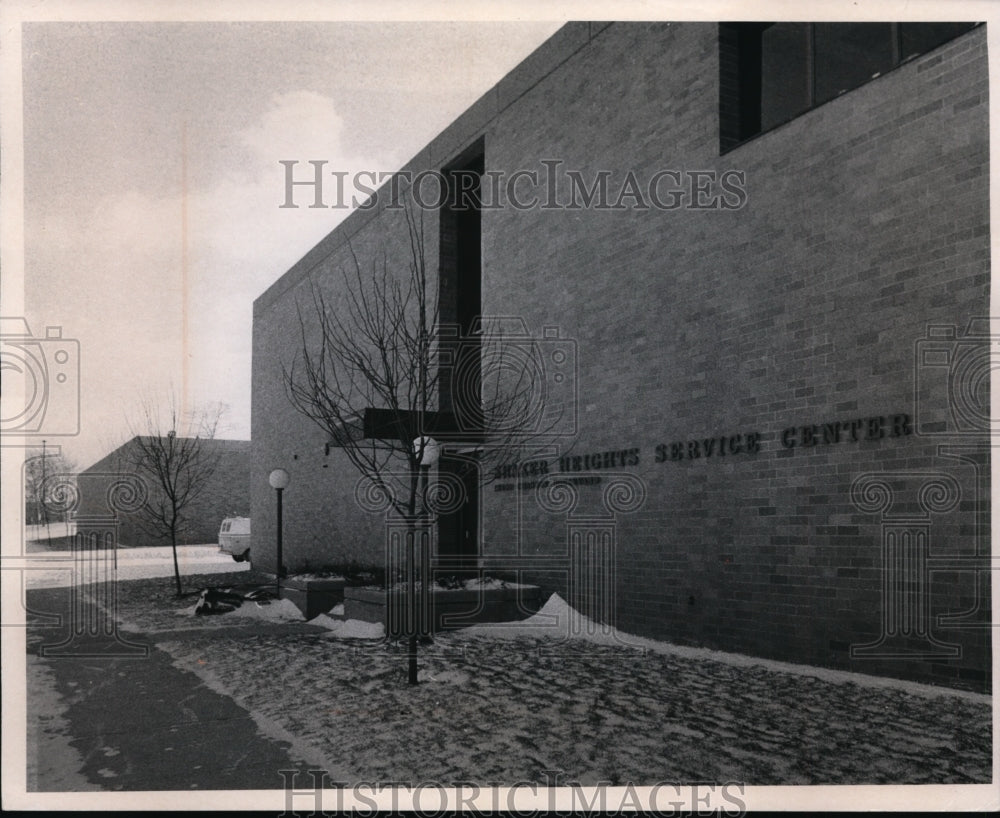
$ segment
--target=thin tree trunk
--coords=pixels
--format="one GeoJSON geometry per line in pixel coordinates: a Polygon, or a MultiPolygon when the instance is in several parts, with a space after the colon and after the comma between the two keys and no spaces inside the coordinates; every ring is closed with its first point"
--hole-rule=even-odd
{"type": "Polygon", "coordinates": [[[183,595],[178,563],[176,530],[171,529],[171,539],[176,586],[176,593],[178,597],[183,595]]]}
{"type": "Polygon", "coordinates": [[[408,525],[409,564],[408,599],[408,615],[410,630],[408,645],[408,680],[410,685],[418,685],[417,645],[417,630],[418,608],[416,600],[415,572],[416,562],[416,549],[417,531],[412,517],[408,525]]]}
{"type": "Polygon", "coordinates": [[[409,507],[409,518],[407,524],[408,556],[409,563],[408,580],[408,615],[410,632],[408,643],[408,679],[410,685],[418,685],[417,642],[418,620],[418,608],[416,599],[417,529],[415,516],[416,508],[416,497],[418,486],[416,474],[412,474],[409,507]]]}

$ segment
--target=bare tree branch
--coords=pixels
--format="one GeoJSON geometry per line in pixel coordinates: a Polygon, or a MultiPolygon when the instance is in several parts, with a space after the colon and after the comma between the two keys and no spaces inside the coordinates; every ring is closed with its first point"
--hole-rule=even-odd
{"type": "Polygon", "coordinates": [[[442,325],[436,278],[433,293],[428,281],[423,220],[404,208],[407,261],[392,260],[386,250],[364,267],[349,242],[347,246],[348,263],[340,269],[338,286],[325,292],[311,279],[307,304],[296,303],[300,344],[290,363],[282,368],[284,389],[291,404],[323,430],[331,444],[341,449],[352,465],[390,498],[394,511],[414,523],[418,516],[426,523],[437,516],[428,491],[420,491],[420,469],[426,453],[426,436],[433,436],[431,419],[454,415],[461,428],[440,435],[453,443],[452,448],[473,452],[458,462],[484,482],[494,479],[491,464],[520,460],[532,452],[551,452],[551,433],[559,423],[544,411],[545,396],[538,351],[530,339],[504,337],[502,326],[480,321],[479,333],[462,336],[461,329],[442,325]],[[390,418],[389,429],[378,439],[364,439],[363,426],[366,409],[379,410],[390,418]]]}
{"type": "Polygon", "coordinates": [[[117,465],[120,471],[135,474],[147,483],[150,491],[145,503],[136,516],[136,524],[150,536],[169,539],[173,554],[177,595],[182,595],[177,549],[177,541],[192,523],[190,512],[192,505],[205,490],[218,467],[221,452],[205,443],[215,438],[223,413],[223,406],[202,408],[182,417],[175,396],[170,396],[165,423],[158,410],[149,400],[142,403],[137,420],[128,422],[133,438],[123,450],[123,460],[117,465]]]}

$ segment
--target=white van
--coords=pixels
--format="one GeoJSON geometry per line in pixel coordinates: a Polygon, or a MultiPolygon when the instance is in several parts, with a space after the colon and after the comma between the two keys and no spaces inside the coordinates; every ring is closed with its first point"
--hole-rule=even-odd
{"type": "Polygon", "coordinates": [[[219,533],[219,548],[221,552],[230,554],[236,562],[243,562],[249,560],[250,542],[250,519],[246,517],[227,517],[222,522],[219,533]]]}

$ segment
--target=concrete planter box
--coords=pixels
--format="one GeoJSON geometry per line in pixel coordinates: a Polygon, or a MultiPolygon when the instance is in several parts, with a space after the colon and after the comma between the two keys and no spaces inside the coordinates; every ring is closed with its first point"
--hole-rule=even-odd
{"type": "Polygon", "coordinates": [[[293,602],[303,614],[306,619],[311,619],[322,613],[328,612],[333,607],[344,601],[344,592],[346,580],[342,578],[318,579],[302,579],[291,577],[281,580],[281,596],[293,602]]]}
{"type": "MultiPolygon", "coordinates": [[[[429,620],[422,623],[421,633],[460,628],[479,622],[505,622],[522,620],[540,608],[540,587],[524,585],[516,588],[497,588],[462,590],[439,590],[429,593],[430,605],[429,620]]],[[[344,618],[384,624],[388,636],[398,635],[404,632],[402,617],[406,609],[407,595],[404,591],[349,587],[344,590],[344,618]],[[390,620],[389,611],[390,601],[395,615],[390,620]]]]}

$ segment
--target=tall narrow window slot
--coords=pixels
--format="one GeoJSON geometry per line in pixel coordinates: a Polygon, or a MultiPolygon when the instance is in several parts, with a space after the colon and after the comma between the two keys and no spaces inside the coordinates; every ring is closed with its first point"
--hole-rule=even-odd
{"type": "Polygon", "coordinates": [[[480,376],[479,321],[481,312],[482,234],[481,183],[484,166],[482,146],[478,144],[472,155],[443,170],[441,175],[448,185],[448,195],[440,216],[440,318],[443,329],[442,347],[450,364],[441,379],[440,397],[442,410],[454,412],[462,429],[473,430],[480,422],[480,376]]]}
{"type": "MultiPolygon", "coordinates": [[[[442,411],[453,413],[458,426],[458,438],[473,444],[478,441],[482,427],[480,321],[482,309],[482,214],[481,185],[484,168],[483,143],[479,142],[441,172],[448,185],[448,196],[440,215],[440,281],[439,300],[442,361],[439,401],[442,411]]],[[[478,522],[479,490],[478,469],[474,457],[442,457],[439,467],[442,473],[449,473],[463,483],[465,499],[461,507],[452,513],[442,514],[438,522],[438,567],[456,570],[475,567],[478,554],[478,522]]]]}

